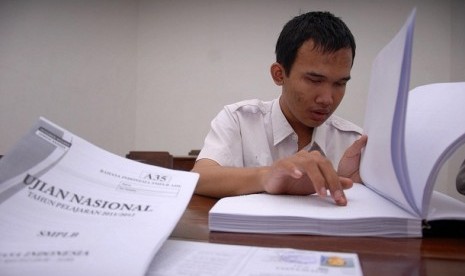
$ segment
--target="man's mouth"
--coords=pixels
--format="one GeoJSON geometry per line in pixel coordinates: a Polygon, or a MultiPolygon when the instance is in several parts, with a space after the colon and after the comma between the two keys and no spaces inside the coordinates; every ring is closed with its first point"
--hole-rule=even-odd
{"type": "Polygon", "coordinates": [[[326,120],[329,116],[330,112],[330,110],[326,109],[318,109],[320,110],[315,110],[311,111],[311,116],[312,120],[321,122],[322,121],[326,120]]]}

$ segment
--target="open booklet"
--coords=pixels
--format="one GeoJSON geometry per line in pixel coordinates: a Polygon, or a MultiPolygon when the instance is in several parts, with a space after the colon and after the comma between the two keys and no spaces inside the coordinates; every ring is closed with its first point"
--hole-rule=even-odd
{"type": "Polygon", "coordinates": [[[341,207],[331,205],[329,200],[322,199],[315,195],[305,196],[280,196],[261,194],[233,197],[221,199],[209,212],[209,230],[222,231],[271,233],[290,233],[355,236],[420,237],[430,221],[441,220],[465,221],[465,204],[433,190],[440,169],[449,156],[465,142],[465,83],[441,83],[418,87],[409,92],[410,70],[415,14],[414,9],[407,21],[391,42],[382,49],[374,61],[365,117],[364,129],[368,136],[368,143],[363,153],[360,168],[362,179],[365,185],[357,184],[346,192],[349,206],[341,207]]]}
{"type": "Polygon", "coordinates": [[[357,254],[351,253],[330,252],[301,250],[288,248],[272,248],[252,246],[219,244],[174,240],[167,240],[154,258],[145,276],[199,275],[246,276],[269,275],[294,276],[320,275],[331,276],[348,275],[357,276],[363,274],[357,254]]]}
{"type": "Polygon", "coordinates": [[[183,213],[192,195],[198,179],[197,173],[170,170],[137,162],[110,153],[99,148],[45,119],[39,119],[27,134],[0,161],[0,275],[144,275],[153,257],[169,236],[183,213]]]}

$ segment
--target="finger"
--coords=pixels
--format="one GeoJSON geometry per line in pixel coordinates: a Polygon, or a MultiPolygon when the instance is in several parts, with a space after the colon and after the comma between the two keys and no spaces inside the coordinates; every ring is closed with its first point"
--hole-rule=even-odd
{"type": "Polygon", "coordinates": [[[326,181],[323,175],[318,166],[316,162],[310,162],[305,168],[306,173],[312,184],[316,193],[321,197],[326,197],[327,195],[326,181]]]}
{"type": "Polygon", "coordinates": [[[343,190],[340,186],[339,181],[337,174],[332,165],[330,161],[317,152],[315,153],[311,152],[313,161],[308,164],[306,173],[312,182],[315,190],[321,197],[327,196],[327,190],[328,188],[332,194],[336,190],[343,190]]]}
{"type": "Polygon", "coordinates": [[[350,158],[355,156],[359,155],[364,147],[366,146],[368,138],[367,135],[363,135],[358,139],[349,147],[345,153],[346,157],[350,158]]]}
{"type": "Polygon", "coordinates": [[[347,205],[347,201],[343,190],[343,185],[352,185],[346,181],[348,180],[343,180],[343,182],[342,183],[339,177],[338,177],[336,172],[334,170],[331,163],[328,160],[328,163],[320,164],[320,168],[326,180],[327,186],[333,199],[337,205],[339,205],[343,206],[347,205]]]}
{"type": "Polygon", "coordinates": [[[346,190],[352,188],[352,187],[354,183],[352,179],[345,177],[339,177],[339,180],[341,185],[344,190],[346,190]]]}
{"type": "Polygon", "coordinates": [[[347,200],[344,191],[343,192],[344,186],[350,185],[346,180],[342,180],[337,182],[337,185],[329,187],[330,193],[333,199],[337,205],[343,206],[347,205],[347,200]]]}
{"type": "Polygon", "coordinates": [[[362,134],[360,138],[355,141],[355,143],[359,148],[360,149],[366,146],[366,144],[368,140],[368,136],[366,134],[362,134]]]}
{"type": "Polygon", "coordinates": [[[332,193],[332,196],[336,204],[340,206],[346,206],[347,204],[347,200],[344,192],[342,191],[344,190],[337,190],[332,193]]]}
{"type": "Polygon", "coordinates": [[[297,179],[301,178],[304,174],[304,172],[294,163],[287,160],[279,160],[273,167],[273,177],[275,178],[290,177],[296,179],[297,179]]]}
{"type": "Polygon", "coordinates": [[[283,162],[281,165],[281,169],[283,170],[284,174],[289,176],[295,179],[298,179],[302,177],[304,173],[303,173],[301,169],[293,163],[291,162],[283,162]]]}

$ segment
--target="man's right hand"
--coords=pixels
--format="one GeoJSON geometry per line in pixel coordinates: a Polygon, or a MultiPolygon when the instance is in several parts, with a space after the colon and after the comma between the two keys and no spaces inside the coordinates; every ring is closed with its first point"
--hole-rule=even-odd
{"type": "Polygon", "coordinates": [[[347,200],[342,190],[351,188],[353,183],[350,179],[338,176],[330,161],[319,152],[314,150],[310,152],[302,150],[292,156],[276,161],[263,176],[262,182],[265,192],[273,194],[307,195],[316,193],[322,197],[326,197],[328,189],[332,197],[337,205],[343,206],[347,205],[347,200]]]}

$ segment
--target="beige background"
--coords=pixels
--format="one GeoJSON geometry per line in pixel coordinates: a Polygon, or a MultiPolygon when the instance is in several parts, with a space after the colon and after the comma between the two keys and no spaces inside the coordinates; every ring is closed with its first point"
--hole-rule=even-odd
{"type": "MultiPolygon", "coordinates": [[[[43,116],[101,147],[120,155],[132,150],[166,150],[176,155],[185,155],[189,150],[201,148],[211,120],[225,104],[249,98],[273,99],[281,92],[273,83],[269,75],[269,66],[274,60],[275,41],[283,25],[294,16],[310,10],[329,10],[344,20],[354,33],[357,43],[357,53],[350,83],[344,101],[336,113],[362,126],[372,59],[401,27],[413,7],[418,7],[414,43],[411,87],[436,82],[465,81],[465,18],[465,2],[458,0],[443,1],[383,0],[328,0],[324,1],[270,0],[241,1],[201,0],[170,1],[90,0],[0,0],[0,154],[4,153],[31,125],[39,116],[43,116]]],[[[465,152],[463,149],[442,172],[443,184],[439,189],[454,190],[452,179],[465,152]]]]}

